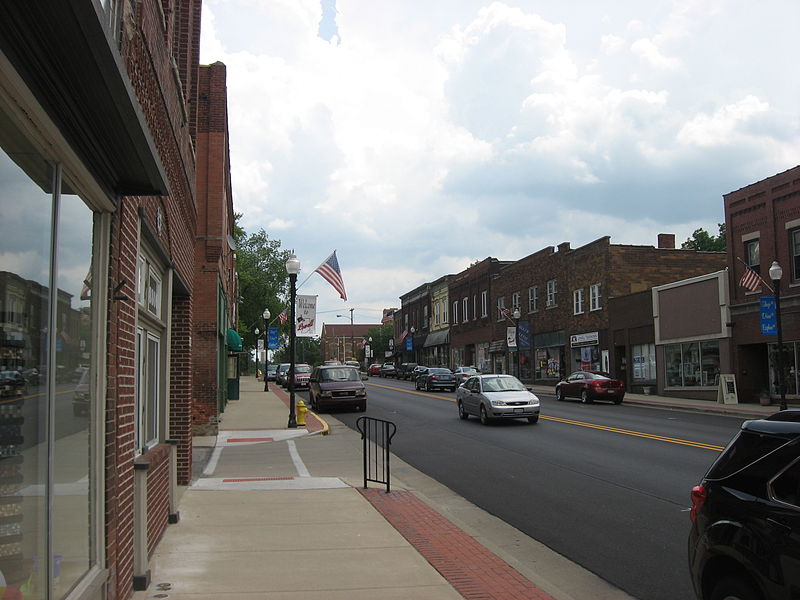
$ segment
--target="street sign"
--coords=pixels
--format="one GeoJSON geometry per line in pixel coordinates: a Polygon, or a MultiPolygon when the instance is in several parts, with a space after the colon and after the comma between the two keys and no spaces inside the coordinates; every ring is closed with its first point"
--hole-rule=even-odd
{"type": "Polygon", "coordinates": [[[268,349],[272,349],[275,350],[279,348],[278,328],[274,327],[270,327],[268,330],[268,349]]]}
{"type": "Polygon", "coordinates": [[[775,297],[771,296],[761,296],[760,301],[761,333],[768,335],[777,335],[777,319],[776,321],[777,306],[775,297]]]}

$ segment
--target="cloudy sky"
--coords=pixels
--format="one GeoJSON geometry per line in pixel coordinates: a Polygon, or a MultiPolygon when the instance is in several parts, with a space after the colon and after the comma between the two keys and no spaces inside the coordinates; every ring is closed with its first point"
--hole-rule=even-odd
{"type": "Polygon", "coordinates": [[[356,322],[376,322],[383,307],[399,306],[399,295],[482,258],[519,259],[544,247],[568,241],[575,247],[609,234],[613,243],[655,245],[657,233],[675,233],[679,244],[700,227],[714,234],[724,218],[721,195],[800,164],[800,81],[795,62],[800,53],[800,3],[796,0],[605,0],[483,0],[204,0],[200,60],[227,64],[234,205],[249,233],[262,229],[296,252],[303,266],[302,281],[336,248],[349,298],[345,303],[319,275],[312,276],[299,292],[319,295],[320,322],[347,322],[334,316],[353,307],[356,322]]]}

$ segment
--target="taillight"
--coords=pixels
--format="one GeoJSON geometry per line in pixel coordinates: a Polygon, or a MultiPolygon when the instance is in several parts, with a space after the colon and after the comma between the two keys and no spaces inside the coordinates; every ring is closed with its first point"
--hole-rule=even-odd
{"type": "Polygon", "coordinates": [[[704,486],[698,485],[692,488],[691,495],[692,507],[690,513],[690,518],[693,523],[697,519],[697,514],[704,504],[707,498],[707,491],[704,486]]]}

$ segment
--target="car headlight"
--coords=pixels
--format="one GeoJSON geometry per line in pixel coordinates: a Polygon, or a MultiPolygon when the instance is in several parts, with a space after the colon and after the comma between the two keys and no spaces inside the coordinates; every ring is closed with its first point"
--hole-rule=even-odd
{"type": "Polygon", "coordinates": [[[319,396],[324,398],[331,397],[331,392],[327,391],[321,391],[319,395],[319,396]]]}
{"type": "Polygon", "coordinates": [[[362,389],[356,391],[356,396],[365,396],[366,394],[366,390],[362,389]]]}
{"type": "Polygon", "coordinates": [[[540,403],[540,401],[537,396],[533,395],[530,396],[532,396],[529,402],[531,405],[538,406],[540,403]]]}
{"type": "Polygon", "coordinates": [[[504,401],[500,400],[491,400],[491,405],[494,406],[505,406],[508,404],[504,401]]]}

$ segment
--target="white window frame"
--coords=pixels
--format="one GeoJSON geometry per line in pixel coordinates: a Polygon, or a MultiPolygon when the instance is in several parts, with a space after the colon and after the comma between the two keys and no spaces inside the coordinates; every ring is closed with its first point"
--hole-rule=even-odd
{"type": "Polygon", "coordinates": [[[500,321],[504,318],[503,312],[505,309],[505,297],[499,297],[497,301],[497,320],[500,321]]]}
{"type": "Polygon", "coordinates": [[[557,281],[554,279],[547,281],[547,292],[546,307],[553,307],[557,306],[557,281]]]}
{"type": "Polygon", "coordinates": [[[485,290],[481,292],[481,317],[488,317],[488,292],[485,290]]]}
{"type": "Polygon", "coordinates": [[[477,320],[478,316],[477,307],[477,296],[475,293],[473,296],[472,318],[472,320],[477,320]]]}
{"type": "Polygon", "coordinates": [[[528,311],[529,313],[538,311],[538,286],[531,286],[528,290],[529,301],[528,311]]]}
{"type": "Polygon", "coordinates": [[[590,286],[590,311],[594,311],[601,310],[602,306],[601,285],[597,283],[590,286]]]}
{"type": "Polygon", "coordinates": [[[574,314],[576,315],[584,313],[584,288],[580,288],[573,291],[573,306],[574,314]]]}
{"type": "Polygon", "coordinates": [[[469,318],[468,311],[468,297],[464,297],[462,300],[462,308],[463,312],[462,317],[462,322],[464,323],[468,322],[469,318]]]}
{"type": "Polygon", "coordinates": [[[437,326],[440,324],[440,304],[441,303],[438,302],[434,303],[434,325],[437,326]]]}
{"type": "Polygon", "coordinates": [[[520,310],[521,295],[520,292],[514,292],[512,295],[512,304],[511,308],[512,312],[515,310],[520,310]]]}
{"type": "Polygon", "coordinates": [[[454,324],[458,324],[458,301],[454,301],[452,305],[452,323],[454,324]]]}

